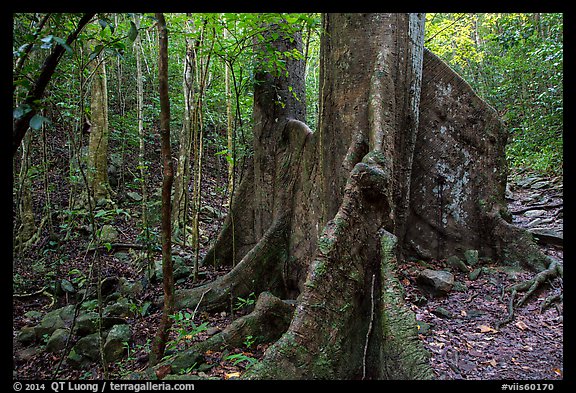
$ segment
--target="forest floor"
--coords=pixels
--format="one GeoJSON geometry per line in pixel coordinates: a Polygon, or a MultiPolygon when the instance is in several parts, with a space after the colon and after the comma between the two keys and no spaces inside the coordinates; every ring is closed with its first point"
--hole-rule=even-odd
{"type": "MultiPolygon", "coordinates": [[[[431,355],[430,364],[437,379],[470,379],[474,380],[501,379],[521,380],[532,379],[550,380],[563,378],[563,302],[539,312],[540,303],[549,293],[562,290],[562,280],[555,280],[534,294],[524,306],[515,310],[514,319],[499,328],[497,323],[507,315],[508,295],[503,295],[503,288],[522,280],[532,277],[533,273],[500,266],[491,262],[485,262],[480,276],[473,281],[467,273],[453,272],[457,285],[446,297],[425,299],[416,284],[416,274],[425,267],[445,269],[444,261],[421,262],[407,261],[399,265],[400,279],[406,290],[406,301],[415,313],[420,329],[419,337],[431,355]]],[[[74,294],[65,294],[52,298],[41,293],[34,296],[13,297],[13,378],[18,379],[99,379],[105,377],[99,364],[81,369],[73,368],[63,362],[56,376],[55,371],[64,354],[44,352],[41,347],[25,347],[17,338],[21,327],[34,325],[48,310],[74,303],[74,294]]],[[[14,261],[14,293],[32,293],[46,285],[47,277],[55,281],[66,279],[76,286],[83,285],[78,271],[86,271],[91,259],[86,251],[86,235],[73,241],[60,242],[56,250],[51,251],[47,238],[14,261]],[[37,261],[46,261],[40,268],[37,261]]],[[[513,175],[510,180],[509,201],[515,224],[525,227],[541,226],[554,231],[555,235],[562,234],[562,179],[541,177],[521,172],[513,175]]],[[[139,313],[129,320],[132,335],[127,358],[108,366],[109,379],[131,379],[131,375],[146,369],[148,361],[147,355],[162,312],[151,304],[162,291],[161,283],[150,281],[136,303],[139,313]]],[[[207,159],[204,170],[204,204],[212,208],[204,210],[201,221],[202,239],[200,257],[206,252],[210,240],[216,237],[226,211],[221,191],[226,174],[225,165],[215,159],[207,159]]],[[[243,347],[207,353],[207,363],[200,369],[190,369],[189,374],[202,378],[225,379],[238,378],[252,362],[262,356],[268,346],[253,344],[248,337],[243,347]]],[[[195,328],[206,322],[206,330],[198,329],[195,334],[183,335],[174,330],[171,335],[172,345],[179,351],[222,330],[234,319],[249,312],[254,299],[238,299],[228,310],[213,314],[194,310],[182,310],[193,316],[195,328]]],[[[135,265],[126,262],[125,256],[111,250],[101,254],[102,276],[126,277],[131,280],[140,280],[143,272],[135,265]]],[[[120,234],[120,243],[138,243],[139,219],[133,208],[130,215],[119,214],[113,222],[120,234]]],[[[201,265],[197,283],[190,277],[177,281],[177,288],[197,286],[227,272],[201,265]]],[[[563,260],[563,245],[542,244],[543,252],[563,260]]],[[[174,245],[173,252],[190,261],[195,260],[191,248],[174,245]]]]}

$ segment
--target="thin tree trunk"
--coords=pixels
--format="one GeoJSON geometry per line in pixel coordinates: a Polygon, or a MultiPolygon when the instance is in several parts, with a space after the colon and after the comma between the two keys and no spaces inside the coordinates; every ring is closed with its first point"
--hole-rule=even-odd
{"type": "MultiPolygon", "coordinates": [[[[150,235],[148,219],[148,201],[147,178],[147,164],[145,158],[145,136],[143,112],[144,106],[144,95],[143,80],[141,58],[141,52],[142,46],[140,33],[138,33],[134,41],[134,52],[136,59],[137,87],[137,110],[138,124],[139,146],[138,166],[140,175],[142,198],[142,228],[144,236],[148,259],[150,264],[151,250],[150,235]]],[[[135,25],[138,31],[140,27],[140,16],[135,13],[134,18],[135,25]]]]}
{"type": "MultiPolygon", "coordinates": [[[[180,143],[180,149],[174,183],[174,195],[172,219],[175,234],[180,235],[185,244],[187,240],[187,226],[189,217],[188,213],[189,199],[189,193],[188,189],[190,181],[190,161],[192,145],[192,132],[194,128],[193,121],[196,110],[194,100],[195,81],[194,74],[196,66],[196,59],[194,47],[195,42],[192,38],[186,37],[186,52],[182,85],[184,94],[184,115],[183,124],[179,139],[180,143]]],[[[188,33],[193,32],[193,22],[189,13],[186,28],[188,33]]]]}
{"type": "Polygon", "coordinates": [[[96,65],[92,81],[91,100],[91,128],[89,144],[88,163],[88,176],[90,183],[90,196],[97,202],[110,199],[111,194],[111,190],[108,179],[108,141],[109,137],[108,114],[107,75],[106,74],[105,61],[101,58],[96,65]]]}
{"type": "Polygon", "coordinates": [[[18,214],[17,218],[20,223],[15,240],[15,250],[22,252],[26,244],[33,236],[36,231],[36,226],[32,204],[32,199],[31,182],[29,173],[30,165],[30,154],[32,134],[28,134],[24,137],[19,177],[18,190],[16,201],[17,210],[18,214]]]}
{"type": "MultiPolygon", "coordinates": [[[[224,61],[225,77],[226,112],[227,125],[226,128],[227,142],[228,184],[227,188],[228,192],[228,205],[229,207],[233,196],[234,186],[234,177],[235,171],[233,158],[234,140],[234,129],[232,109],[232,98],[230,86],[230,72],[231,64],[226,60],[224,61]]],[[[226,40],[228,33],[226,28],[223,29],[223,39],[226,40]]]]}
{"type": "Polygon", "coordinates": [[[164,303],[162,316],[157,333],[153,341],[150,356],[150,363],[155,364],[160,361],[163,356],[170,328],[172,322],[170,318],[174,310],[174,281],[171,254],[171,192],[173,180],[173,165],[171,157],[170,140],[170,109],[168,85],[168,33],[163,13],[156,13],[158,33],[159,55],[159,89],[161,113],[160,118],[161,153],[163,166],[162,201],[162,226],[161,230],[162,248],[162,260],[164,303]]]}
{"type": "Polygon", "coordinates": [[[198,73],[199,89],[196,101],[196,106],[194,124],[194,166],[195,170],[194,175],[193,197],[193,210],[194,214],[192,223],[195,254],[194,271],[194,279],[197,280],[198,276],[199,254],[200,244],[199,221],[201,206],[202,170],[203,154],[203,126],[203,99],[209,75],[209,68],[214,41],[215,37],[213,35],[212,40],[212,45],[207,55],[203,60],[199,62],[198,73]]]}

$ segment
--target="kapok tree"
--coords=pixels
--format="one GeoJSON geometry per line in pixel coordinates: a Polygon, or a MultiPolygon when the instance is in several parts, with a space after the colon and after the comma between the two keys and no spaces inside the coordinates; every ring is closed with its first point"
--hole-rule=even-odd
{"type": "MultiPolygon", "coordinates": [[[[213,282],[191,289],[176,291],[176,306],[214,310],[228,307],[232,298],[266,291],[282,299],[294,299],[296,305],[289,326],[284,326],[259,363],[245,376],[256,379],[326,378],[423,379],[432,377],[424,350],[419,346],[414,316],[403,303],[402,288],[395,275],[397,260],[407,257],[442,258],[476,248],[482,256],[512,264],[528,264],[539,271],[551,264],[523,232],[508,223],[504,195],[506,179],[505,145],[507,136],[495,111],[474,93],[468,84],[423,46],[424,22],[423,14],[327,14],[323,16],[323,33],[321,42],[320,109],[318,130],[312,131],[302,122],[305,117],[303,63],[295,59],[284,59],[286,68],[277,72],[262,67],[256,74],[254,97],[254,158],[237,192],[220,235],[203,263],[235,266],[231,271],[213,282]]],[[[276,26],[269,30],[279,34],[272,46],[277,54],[301,48],[301,40],[276,26]]],[[[261,64],[269,63],[264,48],[261,64]]]]}

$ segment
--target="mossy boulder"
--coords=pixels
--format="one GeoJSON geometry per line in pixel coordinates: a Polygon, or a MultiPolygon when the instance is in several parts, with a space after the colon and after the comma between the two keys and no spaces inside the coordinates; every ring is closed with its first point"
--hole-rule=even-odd
{"type": "Polygon", "coordinates": [[[66,328],[59,328],[54,331],[46,344],[45,350],[48,352],[54,352],[52,353],[58,352],[62,350],[66,347],[66,343],[68,339],[70,331],[66,328]]]}
{"type": "Polygon", "coordinates": [[[65,321],[61,318],[60,313],[61,309],[57,309],[50,312],[46,314],[38,325],[34,329],[38,340],[42,340],[44,336],[48,335],[49,337],[56,330],[60,328],[65,328],[65,321]]]}
{"type": "Polygon", "coordinates": [[[109,331],[103,348],[104,352],[104,356],[107,362],[116,361],[120,359],[125,355],[127,350],[126,345],[129,341],[131,337],[129,325],[123,324],[121,325],[114,325],[109,331]]]}

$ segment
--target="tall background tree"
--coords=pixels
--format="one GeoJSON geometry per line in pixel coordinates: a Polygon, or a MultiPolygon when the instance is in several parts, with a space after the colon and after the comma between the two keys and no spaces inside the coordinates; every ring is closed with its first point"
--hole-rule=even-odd
{"type": "Polygon", "coordinates": [[[155,364],[162,358],[168,338],[169,330],[172,323],[171,316],[174,311],[174,282],[171,249],[172,228],[171,223],[171,196],[173,180],[173,167],[170,143],[170,108],[168,78],[168,30],[163,13],[157,13],[156,17],[158,25],[159,55],[158,54],[159,90],[161,110],[160,115],[160,131],[163,181],[162,186],[162,222],[161,227],[163,284],[164,302],[161,322],[152,344],[150,359],[151,364],[155,364]]]}

